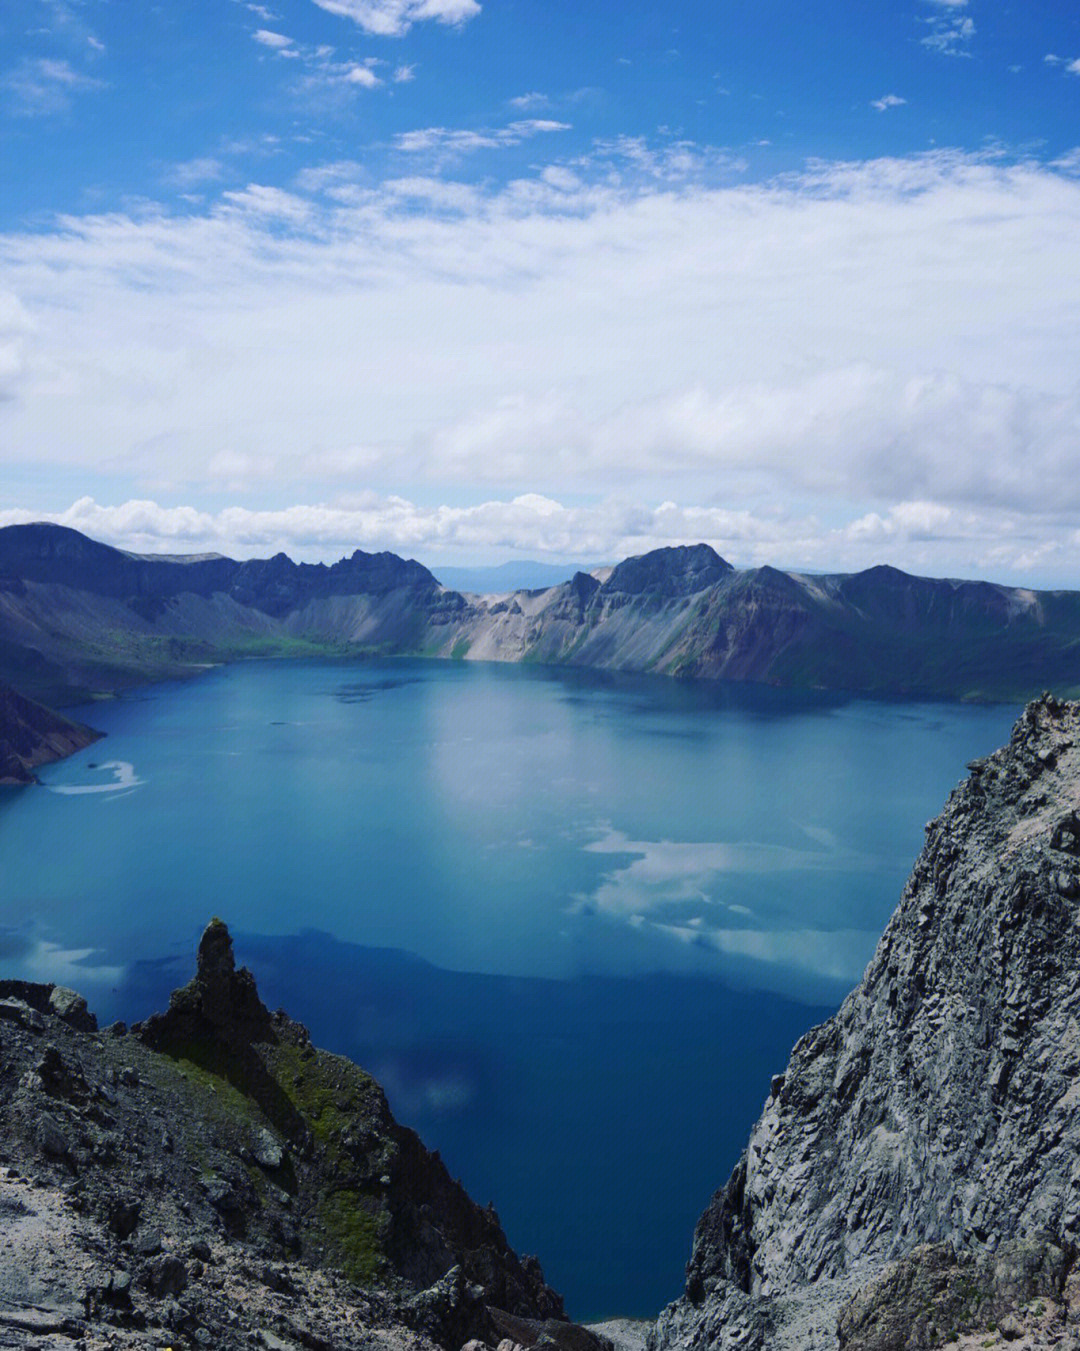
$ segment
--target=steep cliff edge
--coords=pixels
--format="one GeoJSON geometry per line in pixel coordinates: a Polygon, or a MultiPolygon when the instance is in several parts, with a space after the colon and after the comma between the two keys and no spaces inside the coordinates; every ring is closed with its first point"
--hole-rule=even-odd
{"type": "Polygon", "coordinates": [[[64,758],[86,747],[99,739],[100,734],[80,724],[71,721],[43,706],[25,698],[8,686],[0,682],[0,784],[23,784],[33,782],[36,767],[64,758]]]}
{"type": "MultiPolygon", "coordinates": [[[[686,1347],[825,1347],[837,1345],[837,1319],[846,1302],[875,1277],[879,1312],[913,1284],[886,1264],[909,1255],[919,1244],[946,1244],[970,1264],[1014,1241],[1045,1243],[1067,1255],[1080,1238],[1080,723],[1080,706],[1046,697],[1025,709],[1007,746],[971,768],[927,833],[926,843],[862,982],[832,1019],[803,1036],[774,1086],[743,1157],[698,1222],[684,1296],[662,1314],[654,1342],[663,1351],[686,1347]]],[[[949,1320],[921,1340],[858,1340],[853,1330],[875,1320],[857,1305],[846,1315],[846,1344],[887,1347],[943,1345],[949,1320]]],[[[1062,1296],[1068,1259],[1062,1258],[1053,1292],[1062,1296]]]]}
{"type": "Polygon", "coordinates": [[[546,1286],[538,1263],[511,1251],[494,1210],[477,1206],[417,1137],[394,1120],[379,1086],[351,1062],[313,1048],[303,1027],[262,1004],[249,971],[236,969],[227,928],[216,920],[202,937],[196,978],[174,994],[168,1011],[136,1026],[99,1031],[83,1000],[69,990],[0,980],[0,1346],[41,1347],[252,1346],[344,1351],[384,1347],[406,1351],[457,1350],[471,1337],[573,1351],[611,1351],[606,1342],[565,1321],[560,1298],[546,1286]]]}

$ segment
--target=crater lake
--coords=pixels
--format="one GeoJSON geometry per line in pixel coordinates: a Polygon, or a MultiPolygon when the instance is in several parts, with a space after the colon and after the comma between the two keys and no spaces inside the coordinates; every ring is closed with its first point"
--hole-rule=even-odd
{"type": "Polygon", "coordinates": [[[573,1317],[648,1316],[679,1293],[694,1220],[727,1175],[794,1040],[836,1007],[868,961],[933,817],[971,760],[1007,740],[1015,707],[875,702],[741,685],[716,685],[537,668],[412,660],[247,661],[73,711],[108,736],[74,758],[41,771],[42,787],[0,790],[0,951],[5,974],[77,987],[102,1020],[144,1018],[190,975],[200,930],[215,913],[227,921],[266,1001],[307,1023],[316,1043],[355,1058],[383,1084],[398,1118],[416,1129],[481,1203],[492,1199],[517,1250],[537,1253],[573,1317]]]}

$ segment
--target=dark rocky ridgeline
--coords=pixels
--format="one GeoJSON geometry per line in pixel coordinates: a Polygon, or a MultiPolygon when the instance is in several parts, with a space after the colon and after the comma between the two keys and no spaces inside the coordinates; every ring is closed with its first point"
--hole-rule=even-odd
{"type": "Polygon", "coordinates": [[[243,1347],[457,1351],[468,1339],[561,1351],[611,1351],[607,1343],[565,1320],[560,1298],[546,1286],[538,1262],[512,1253],[493,1210],[477,1206],[412,1132],[395,1123],[379,1086],[351,1062],[313,1048],[304,1027],[262,1005],[250,972],[235,969],[228,929],[214,920],[200,941],[197,976],[173,996],[168,1011],[128,1030],[119,1025],[99,1032],[83,1000],[70,991],[11,980],[0,986],[0,1347],[243,1347]]]}
{"type": "MultiPolygon", "coordinates": [[[[621,562],[602,583],[582,575],[549,591],[474,603],[458,615],[453,640],[476,658],[534,661],[712,679],[750,680],[786,687],[901,695],[1021,700],[1051,679],[1065,690],[1080,690],[1080,593],[1035,592],[987,583],[918,578],[884,565],[853,575],[809,576],[768,567],[737,571],[706,544],[659,549],[621,562]]],[[[450,656],[449,638],[440,653],[450,656]]]]}
{"type": "Polygon", "coordinates": [[[152,618],[171,599],[185,593],[205,597],[218,593],[229,595],[239,603],[277,616],[312,599],[337,595],[382,594],[398,588],[434,590],[439,586],[430,572],[419,563],[388,553],[366,554],[360,550],[332,565],[295,563],[282,552],[269,559],[240,562],[217,554],[178,556],[132,554],[95,541],[70,528],[43,522],[0,529],[0,580],[0,586],[16,590],[27,582],[62,585],[123,601],[152,618]]]}
{"type": "Polygon", "coordinates": [[[651,595],[669,598],[690,596],[713,586],[735,570],[706,543],[691,546],[666,547],[626,559],[614,568],[602,586],[606,594],[651,595]]]}
{"type": "Polygon", "coordinates": [[[681,1348],[846,1348],[850,1351],[914,1351],[955,1341],[986,1347],[1006,1338],[1018,1344],[1080,1347],[1080,1275],[1072,1268],[1080,1233],[1080,705],[1045,697],[1027,707],[1006,747],[971,768],[927,833],[926,843],[862,982],[832,1019],[803,1036],[773,1088],[742,1159],[697,1224],[684,1296],[661,1315],[655,1337],[657,1351],[681,1348]]]}
{"type": "Polygon", "coordinates": [[[34,768],[59,760],[99,740],[100,734],[23,697],[7,685],[0,683],[0,784],[24,784],[34,782],[34,768]]]}
{"type": "Polygon", "coordinates": [[[1080,691],[1080,592],[1035,592],[988,583],[917,578],[885,565],[852,575],[809,576],[766,567],[737,571],[706,544],[657,549],[619,562],[603,581],[582,572],[557,587],[487,599],[445,590],[424,566],[393,554],[356,552],[332,565],[295,563],[284,554],[243,562],[215,555],[180,557],[135,555],[95,542],[66,527],[41,523],[0,529],[0,678],[44,702],[73,702],[88,692],[120,690],[149,680],[182,676],[211,663],[249,654],[386,653],[545,663],[878,694],[1020,700],[1050,681],[1065,691],[1080,691]]]}
{"type": "Polygon", "coordinates": [[[332,565],[295,563],[282,552],[267,560],[238,561],[218,555],[136,555],[96,542],[69,528],[45,522],[0,529],[0,678],[44,702],[75,702],[93,692],[115,692],[151,680],[182,677],[213,663],[239,656],[354,651],[419,652],[466,603],[459,595],[444,591],[426,567],[390,553],[368,554],[358,550],[332,565]]]}

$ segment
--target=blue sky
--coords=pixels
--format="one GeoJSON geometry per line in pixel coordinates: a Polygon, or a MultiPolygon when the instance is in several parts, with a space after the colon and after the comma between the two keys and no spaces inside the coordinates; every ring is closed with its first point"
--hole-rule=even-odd
{"type": "Polygon", "coordinates": [[[976,150],[994,144],[1051,158],[1075,146],[1080,82],[1066,67],[1080,52],[1080,16],[1067,4],[944,3],[940,0],[714,3],[588,5],[520,0],[439,0],[427,7],[452,22],[414,17],[422,5],[289,0],[266,7],[237,0],[180,0],[134,7],[111,0],[8,0],[2,22],[5,103],[3,225],[17,228],[53,212],[112,210],[144,197],[190,208],[190,196],[258,182],[288,187],[303,168],[341,159],[358,160],[372,180],[454,160],[455,178],[505,181],[538,163],[587,156],[597,140],[638,136],[661,145],[681,141],[723,148],[743,162],[739,176],[757,178],[800,167],[811,157],[864,159],[947,146],[976,150]],[[497,144],[451,155],[452,138],[430,152],[401,150],[402,138],[433,128],[485,137],[497,144]],[[529,124],[559,124],[543,133],[529,124]]]}
{"type": "Polygon", "coordinates": [[[850,568],[885,559],[916,570],[1077,585],[1080,578],[1080,361],[1080,18],[1071,5],[949,0],[572,5],[561,0],[185,0],[137,6],[109,0],[8,0],[0,16],[0,522],[52,515],[125,546],[332,557],[346,547],[390,547],[436,562],[496,561],[518,555],[594,559],[704,537],[737,562],[850,568]]]}

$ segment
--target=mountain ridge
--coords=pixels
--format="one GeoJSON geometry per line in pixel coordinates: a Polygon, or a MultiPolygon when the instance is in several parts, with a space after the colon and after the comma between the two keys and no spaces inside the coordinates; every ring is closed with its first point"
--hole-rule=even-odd
{"type": "Polygon", "coordinates": [[[355,553],[331,565],[294,563],[285,554],[242,562],[219,556],[135,556],[91,540],[68,528],[42,523],[0,529],[0,678],[33,697],[59,706],[245,656],[312,655],[420,655],[438,658],[543,663],[701,679],[732,679],[884,697],[969,698],[1021,702],[1049,683],[1065,694],[1080,692],[1080,592],[1038,592],[986,582],[914,577],[886,564],[853,574],[801,574],[765,566],[739,571],[705,544],[656,549],[594,574],[580,572],[556,586],[496,596],[469,595],[446,589],[424,565],[386,553],[355,553]]]}

